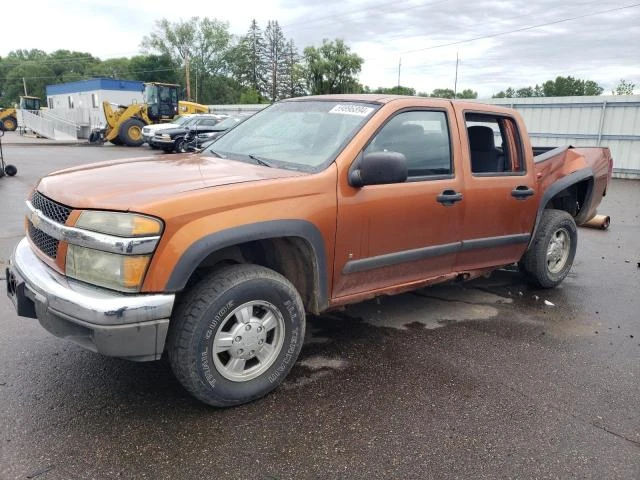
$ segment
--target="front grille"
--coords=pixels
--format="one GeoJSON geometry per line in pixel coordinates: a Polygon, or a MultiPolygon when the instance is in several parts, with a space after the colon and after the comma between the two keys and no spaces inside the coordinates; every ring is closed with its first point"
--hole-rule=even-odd
{"type": "Polygon", "coordinates": [[[36,190],[31,199],[33,207],[41,211],[47,218],[64,225],[72,210],[72,209],[64,205],[58,203],[46,197],[36,190]]]}
{"type": "Polygon", "coordinates": [[[38,229],[29,221],[28,224],[28,235],[38,249],[40,249],[44,254],[53,259],[56,259],[59,241],[42,231],[38,229]]]}

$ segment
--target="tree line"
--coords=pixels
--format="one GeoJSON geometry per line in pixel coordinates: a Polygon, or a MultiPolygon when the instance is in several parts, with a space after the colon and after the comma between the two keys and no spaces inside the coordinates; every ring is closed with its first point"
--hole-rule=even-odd
{"type": "MultiPolygon", "coordinates": [[[[604,88],[594,81],[575,78],[571,76],[564,77],[559,76],[554,80],[549,80],[539,85],[531,86],[515,89],[510,87],[493,95],[493,98],[516,98],[539,97],[582,96],[596,96],[600,95],[604,92],[604,88]]],[[[611,92],[612,95],[632,95],[636,85],[622,78],[615,88],[611,92]]]]}

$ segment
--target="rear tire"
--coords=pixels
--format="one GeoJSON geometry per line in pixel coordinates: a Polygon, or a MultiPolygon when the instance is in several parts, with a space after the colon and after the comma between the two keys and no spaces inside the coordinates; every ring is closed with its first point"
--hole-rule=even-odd
{"type": "Polygon", "coordinates": [[[142,128],[146,125],[143,121],[136,118],[131,118],[123,122],[120,127],[118,136],[127,146],[134,147],[141,146],[144,142],[142,134],[142,128]]]}
{"type": "Polygon", "coordinates": [[[197,399],[212,406],[224,407],[242,404],[262,397],[277,387],[290,371],[301,349],[305,330],[305,314],[300,295],[286,278],[272,270],[260,266],[243,264],[224,267],[203,278],[181,298],[174,311],[167,341],[167,352],[174,373],[179,382],[197,399]]]}
{"type": "Polygon", "coordinates": [[[577,247],[577,229],[574,219],[568,212],[552,209],[546,209],[543,213],[534,239],[529,248],[519,263],[520,268],[524,273],[530,285],[537,288],[552,288],[561,283],[570,271],[575,255],[577,247]]]}
{"type": "Polygon", "coordinates": [[[119,146],[123,145],[123,143],[119,136],[118,136],[111,140],[110,141],[111,143],[115,145],[119,146]]]}

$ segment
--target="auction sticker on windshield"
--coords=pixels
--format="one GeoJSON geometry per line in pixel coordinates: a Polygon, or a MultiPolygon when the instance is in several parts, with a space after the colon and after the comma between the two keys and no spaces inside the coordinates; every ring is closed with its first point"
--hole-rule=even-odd
{"type": "Polygon", "coordinates": [[[338,114],[352,115],[364,117],[370,114],[375,108],[362,105],[346,104],[337,104],[327,113],[338,114]]]}

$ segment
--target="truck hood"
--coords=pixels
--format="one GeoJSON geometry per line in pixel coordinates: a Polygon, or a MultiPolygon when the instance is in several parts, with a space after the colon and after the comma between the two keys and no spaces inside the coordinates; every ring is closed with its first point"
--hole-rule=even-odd
{"type": "Polygon", "coordinates": [[[179,193],[218,186],[305,175],[305,173],[250,164],[245,162],[224,159],[202,155],[177,155],[162,157],[147,157],[96,163],[57,171],[41,179],[37,189],[46,196],[58,202],[74,208],[92,208],[122,210],[131,210],[142,209],[146,204],[165,199],[169,196],[179,193]]]}

